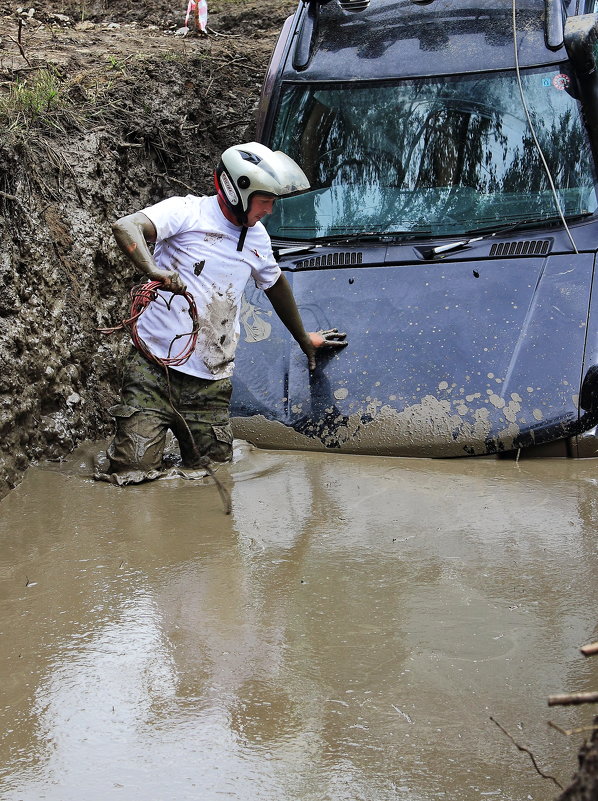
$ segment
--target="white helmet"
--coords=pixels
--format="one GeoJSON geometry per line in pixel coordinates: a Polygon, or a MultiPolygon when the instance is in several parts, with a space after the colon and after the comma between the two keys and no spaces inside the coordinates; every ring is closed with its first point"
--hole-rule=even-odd
{"type": "Polygon", "coordinates": [[[218,193],[227,207],[235,216],[241,225],[245,225],[252,196],[257,193],[277,197],[286,197],[306,191],[311,187],[303,170],[288,156],[280,151],[273,151],[263,144],[252,142],[231,147],[224,151],[214,175],[214,181],[218,193]]]}

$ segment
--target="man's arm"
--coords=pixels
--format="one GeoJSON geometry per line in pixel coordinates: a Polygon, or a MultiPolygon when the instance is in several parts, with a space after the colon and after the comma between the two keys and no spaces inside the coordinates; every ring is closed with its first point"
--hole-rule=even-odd
{"type": "Polygon", "coordinates": [[[345,334],[341,334],[335,329],[319,332],[306,332],[302,321],[290,286],[285,276],[281,274],[276,283],[269,289],[265,291],[276,313],[308,358],[309,370],[314,371],[316,364],[315,354],[318,348],[325,347],[344,347],[347,343],[345,334]]]}
{"type": "Polygon", "coordinates": [[[149,218],[140,211],[120,219],[112,225],[112,231],[119,248],[140,271],[144,273],[152,280],[161,281],[166,290],[175,293],[182,294],[187,290],[177,271],[165,271],[158,267],[148,246],[148,242],[155,242],[157,234],[155,226],[149,218]]]}

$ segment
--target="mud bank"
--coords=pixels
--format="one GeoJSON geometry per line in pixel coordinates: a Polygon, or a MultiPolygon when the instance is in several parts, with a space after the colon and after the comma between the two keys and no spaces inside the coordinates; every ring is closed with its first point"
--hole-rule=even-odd
{"type": "Polygon", "coordinates": [[[0,356],[4,365],[0,382],[0,498],[18,482],[29,463],[42,459],[61,459],[82,439],[106,435],[111,423],[105,412],[118,385],[117,359],[127,343],[122,335],[104,339],[95,329],[112,325],[126,317],[128,292],[136,279],[113,245],[109,224],[120,216],[170,195],[211,192],[212,169],[221,150],[249,135],[267,59],[289,6],[280,2],[211,5],[209,36],[177,36],[186,9],[153,3],[151,10],[128,2],[105,4],[46,4],[40,10],[3,6],[3,35],[0,47],[0,230],[3,246],[0,256],[0,356]]]}

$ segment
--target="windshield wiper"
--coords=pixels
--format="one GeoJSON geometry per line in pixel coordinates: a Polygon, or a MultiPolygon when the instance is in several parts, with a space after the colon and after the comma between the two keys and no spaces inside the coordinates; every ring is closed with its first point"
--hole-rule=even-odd
{"type": "Polygon", "coordinates": [[[393,241],[395,234],[368,232],[363,233],[343,235],[318,239],[301,245],[297,243],[286,247],[279,244],[273,244],[273,250],[280,256],[296,255],[324,247],[335,247],[339,245],[347,245],[361,241],[393,241]],[[384,240],[387,236],[392,238],[389,240],[384,240]]]}
{"type": "MultiPolygon", "coordinates": [[[[462,249],[473,243],[483,240],[492,238],[501,234],[506,233],[521,226],[534,224],[541,225],[544,223],[553,223],[562,220],[558,214],[548,218],[533,218],[520,220],[507,226],[495,230],[489,229],[491,233],[484,233],[485,229],[478,229],[469,233],[480,233],[479,236],[453,242],[431,248],[425,252],[426,258],[442,256],[447,253],[462,249]]],[[[567,222],[585,218],[585,217],[592,216],[593,212],[584,212],[564,218],[567,222]]]]}
{"type": "Polygon", "coordinates": [[[273,244],[273,250],[276,252],[277,256],[287,256],[310,252],[322,246],[320,244],[312,243],[307,243],[303,245],[296,245],[285,247],[279,245],[273,244]]]}
{"type": "Polygon", "coordinates": [[[431,235],[431,229],[424,230],[422,229],[413,230],[388,231],[371,231],[327,237],[317,241],[318,246],[336,245],[346,243],[348,244],[360,241],[377,241],[385,244],[395,242],[399,239],[413,239],[418,237],[431,235]]]}
{"type": "MultiPolygon", "coordinates": [[[[506,226],[495,228],[495,226],[488,226],[467,231],[466,234],[483,234],[482,238],[486,238],[504,233],[525,225],[533,225],[541,227],[544,224],[550,225],[554,223],[562,220],[561,215],[555,214],[548,217],[540,218],[525,218],[514,222],[506,226]]],[[[564,216],[566,222],[573,222],[593,215],[595,213],[587,211],[564,216]]]]}

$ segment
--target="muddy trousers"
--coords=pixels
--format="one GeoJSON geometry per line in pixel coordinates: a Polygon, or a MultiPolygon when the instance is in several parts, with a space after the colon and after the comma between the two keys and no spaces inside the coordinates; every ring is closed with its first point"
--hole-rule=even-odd
{"type": "Polygon", "coordinates": [[[199,467],[201,457],[207,457],[215,461],[229,461],[232,456],[232,432],[229,415],[232,386],[230,379],[206,380],[171,369],[167,373],[163,368],[148,361],[135,350],[127,358],[121,392],[121,403],[109,409],[116,421],[116,434],[107,452],[113,473],[131,470],[151,471],[161,469],[167,432],[170,428],[178,441],[183,464],[187,468],[199,467]]]}

